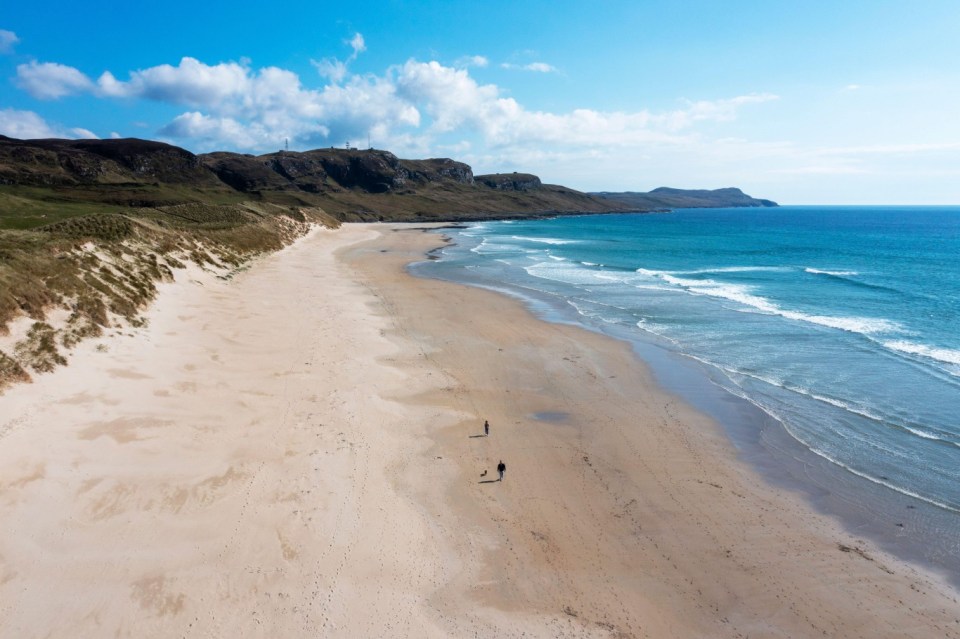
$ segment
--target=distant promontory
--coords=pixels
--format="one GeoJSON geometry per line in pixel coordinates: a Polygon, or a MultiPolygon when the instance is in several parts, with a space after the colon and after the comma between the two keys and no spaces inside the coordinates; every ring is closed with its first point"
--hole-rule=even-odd
{"type": "Polygon", "coordinates": [[[639,211],[690,208],[762,207],[777,207],[777,203],[770,200],[751,197],[738,188],[731,187],[712,190],[688,190],[665,187],[661,187],[648,192],[600,192],[591,194],[601,198],[620,203],[639,211]]]}

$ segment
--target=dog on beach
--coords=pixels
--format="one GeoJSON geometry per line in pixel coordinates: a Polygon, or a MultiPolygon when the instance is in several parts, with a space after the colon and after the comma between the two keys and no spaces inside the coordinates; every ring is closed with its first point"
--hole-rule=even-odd
{"type": "Polygon", "coordinates": [[[484,477],[486,476],[488,471],[486,470],[485,469],[481,475],[479,476],[484,477]]]}

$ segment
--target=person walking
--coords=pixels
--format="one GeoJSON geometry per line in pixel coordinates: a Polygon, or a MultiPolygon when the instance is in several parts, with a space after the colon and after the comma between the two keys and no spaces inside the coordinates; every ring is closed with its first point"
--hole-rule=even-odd
{"type": "Polygon", "coordinates": [[[489,436],[489,423],[486,419],[484,425],[484,432],[485,436],[489,436]]]}
{"type": "Polygon", "coordinates": [[[499,478],[498,481],[502,481],[506,467],[503,461],[501,459],[497,467],[497,470],[499,474],[499,478]]]}

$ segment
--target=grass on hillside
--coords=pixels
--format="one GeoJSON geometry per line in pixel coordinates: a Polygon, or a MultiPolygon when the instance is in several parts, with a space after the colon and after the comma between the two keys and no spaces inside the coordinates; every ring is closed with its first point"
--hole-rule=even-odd
{"type": "Polygon", "coordinates": [[[66,362],[63,352],[84,339],[101,335],[106,328],[142,324],[142,311],[156,295],[158,282],[172,280],[175,271],[187,261],[225,272],[235,269],[254,256],[280,249],[307,230],[310,223],[339,224],[321,210],[299,210],[262,203],[247,203],[233,206],[186,204],[160,208],[126,209],[126,214],[100,212],[84,215],[63,214],[57,221],[29,230],[15,230],[20,224],[8,210],[3,213],[8,229],[0,229],[0,334],[9,334],[10,322],[21,316],[33,321],[26,335],[9,354],[0,352],[0,386],[29,379],[30,372],[44,373],[66,362]],[[68,315],[63,325],[52,325],[48,320],[53,309],[61,309],[68,315]]]}

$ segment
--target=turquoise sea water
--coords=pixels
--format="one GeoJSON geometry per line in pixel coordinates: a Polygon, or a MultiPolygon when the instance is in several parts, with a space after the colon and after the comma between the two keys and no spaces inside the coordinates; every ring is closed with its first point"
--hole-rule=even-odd
{"type": "Polygon", "coordinates": [[[622,337],[651,340],[709,370],[711,382],[758,407],[781,424],[792,439],[829,467],[853,479],[942,512],[947,518],[960,513],[960,207],[783,207],[775,209],[701,209],[659,214],[631,214],[481,223],[444,231],[454,239],[437,260],[420,265],[420,273],[487,287],[520,296],[553,319],[572,321],[622,337]]]}

